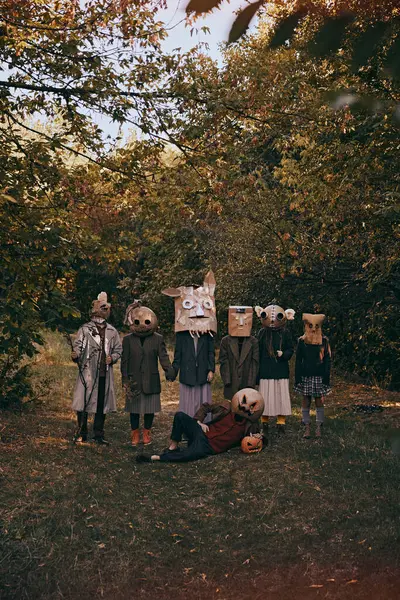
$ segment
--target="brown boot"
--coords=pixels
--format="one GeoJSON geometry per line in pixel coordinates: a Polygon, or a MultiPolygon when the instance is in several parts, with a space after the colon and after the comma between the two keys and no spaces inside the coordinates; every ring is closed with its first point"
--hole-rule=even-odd
{"type": "Polygon", "coordinates": [[[311,435],[310,430],[310,424],[305,424],[304,435],[303,433],[303,438],[308,439],[309,439],[311,435]]]}
{"type": "Polygon", "coordinates": [[[146,445],[151,444],[152,441],[151,436],[151,430],[149,429],[144,429],[143,432],[143,444],[146,445]]]}
{"type": "Polygon", "coordinates": [[[317,438],[321,438],[322,436],[322,423],[317,423],[316,428],[315,435],[317,438]]]}
{"type": "Polygon", "coordinates": [[[131,442],[132,446],[136,446],[139,444],[140,440],[140,431],[138,427],[137,429],[133,430],[131,430],[131,442]]]}

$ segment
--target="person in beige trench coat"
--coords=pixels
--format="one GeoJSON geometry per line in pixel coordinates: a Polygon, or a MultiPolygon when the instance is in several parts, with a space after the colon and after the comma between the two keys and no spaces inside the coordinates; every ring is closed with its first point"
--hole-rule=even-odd
{"type": "Polygon", "coordinates": [[[110,412],[116,411],[116,400],[114,384],[113,365],[120,359],[122,352],[122,344],[117,330],[105,320],[109,317],[111,305],[107,303],[107,297],[105,293],[101,293],[93,303],[90,321],[81,327],[73,344],[72,359],[78,366],[79,371],[75,386],[72,405],[72,409],[77,412],[78,424],[78,431],[75,437],[74,442],[87,442],[87,421],[89,412],[95,415],[93,429],[95,441],[102,444],[108,443],[104,438],[104,427],[105,415],[110,412]]]}

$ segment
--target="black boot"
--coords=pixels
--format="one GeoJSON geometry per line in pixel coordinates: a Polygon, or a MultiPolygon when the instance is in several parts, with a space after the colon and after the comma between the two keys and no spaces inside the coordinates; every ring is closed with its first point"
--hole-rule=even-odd
{"type": "Polygon", "coordinates": [[[264,447],[268,445],[268,432],[269,428],[268,427],[268,423],[262,423],[263,445],[264,447]]]}

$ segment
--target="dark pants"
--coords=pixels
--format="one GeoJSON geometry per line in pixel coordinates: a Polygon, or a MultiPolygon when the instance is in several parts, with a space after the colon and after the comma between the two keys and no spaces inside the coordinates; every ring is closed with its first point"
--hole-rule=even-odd
{"type": "MultiPolygon", "coordinates": [[[[104,426],[106,415],[104,414],[105,388],[106,377],[99,377],[97,407],[94,419],[93,428],[94,438],[96,439],[104,437],[104,426]]],[[[88,431],[88,413],[85,411],[77,411],[78,424],[81,435],[87,435],[88,431]]]]}
{"type": "MultiPolygon", "coordinates": [[[[134,430],[138,428],[139,424],[140,414],[136,413],[130,413],[130,419],[131,429],[134,430]]],[[[154,417],[154,413],[148,413],[144,414],[144,428],[147,429],[151,429],[153,422],[154,417]]]]}
{"type": "Polygon", "coordinates": [[[186,462],[200,459],[215,454],[209,443],[208,439],[200,426],[195,419],[180,411],[175,414],[172,429],[171,437],[172,441],[181,442],[184,434],[188,440],[188,447],[184,449],[168,451],[160,456],[160,461],[169,462],[186,462]]]}

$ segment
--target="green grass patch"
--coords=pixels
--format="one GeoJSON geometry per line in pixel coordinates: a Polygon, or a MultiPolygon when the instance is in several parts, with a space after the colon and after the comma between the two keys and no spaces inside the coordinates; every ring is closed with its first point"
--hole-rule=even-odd
{"type": "MultiPolygon", "coordinates": [[[[397,435],[399,395],[339,381],[335,392],[329,399],[323,440],[302,440],[299,397],[293,397],[294,415],[288,419],[287,434],[279,437],[271,426],[270,445],[259,455],[247,456],[235,449],[223,455],[184,465],[164,464],[136,465],[136,451],[129,446],[129,417],[122,410],[106,418],[106,432],[112,447],[74,446],[71,442],[76,420],[69,409],[76,370],[65,351],[65,360],[37,360],[35,367],[38,386],[47,381],[41,402],[33,411],[3,414],[0,429],[1,520],[0,553],[0,597],[6,599],[90,599],[130,600],[134,598],[267,599],[319,598],[388,600],[398,598],[400,537],[399,508],[400,472],[397,435]],[[358,400],[385,403],[384,413],[364,416],[345,409],[358,400]]],[[[178,384],[163,384],[163,412],[155,417],[153,449],[159,450],[165,447],[178,397],[178,384]]],[[[220,381],[215,381],[215,401],[222,397],[220,381]]]]}

